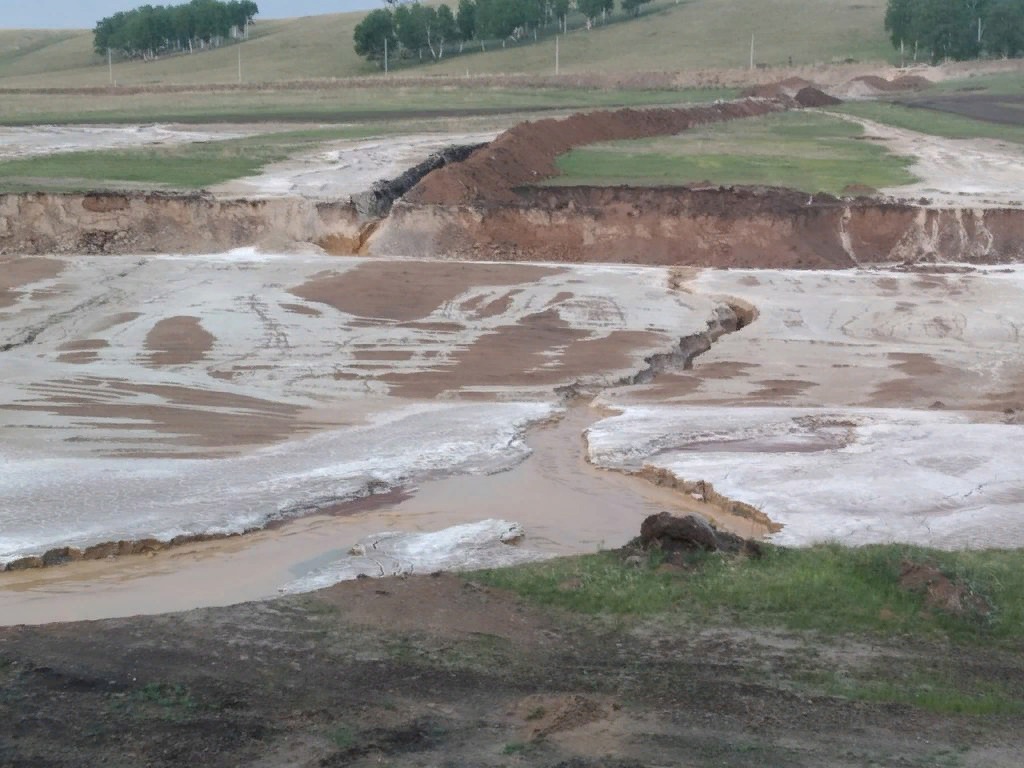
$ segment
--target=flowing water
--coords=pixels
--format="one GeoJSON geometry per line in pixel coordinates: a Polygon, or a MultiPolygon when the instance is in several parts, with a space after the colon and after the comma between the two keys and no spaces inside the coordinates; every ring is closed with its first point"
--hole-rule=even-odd
{"type": "MultiPolygon", "coordinates": [[[[427,482],[403,495],[392,494],[338,507],[329,514],[316,514],[248,535],[175,547],[155,554],[69,564],[63,567],[0,574],[0,624],[41,623],[162,612],[273,597],[285,586],[345,556],[352,545],[365,536],[385,531],[426,532],[490,518],[516,521],[524,527],[527,536],[516,546],[550,556],[617,547],[637,535],[643,517],[665,510],[695,509],[714,517],[717,511],[687,496],[622,473],[597,469],[584,462],[584,429],[606,414],[581,404],[568,408],[562,417],[529,430],[526,441],[533,453],[511,470],[489,475],[463,475],[427,482]]],[[[759,533],[748,520],[718,518],[725,526],[747,535],[759,533]]]]}

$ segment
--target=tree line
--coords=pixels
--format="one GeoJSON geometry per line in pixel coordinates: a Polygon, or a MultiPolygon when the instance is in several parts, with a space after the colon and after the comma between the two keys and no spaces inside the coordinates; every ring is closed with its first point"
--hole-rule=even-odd
{"type": "Polygon", "coordinates": [[[903,53],[904,57],[927,58],[934,64],[947,59],[962,60],[977,58],[984,55],[1000,57],[1016,57],[1024,53],[1024,0],[888,0],[885,18],[885,27],[895,48],[903,53]]]}
{"type": "Polygon", "coordinates": [[[232,33],[240,34],[259,12],[257,4],[249,0],[192,0],[186,4],[174,6],[146,5],[130,11],[116,13],[97,22],[94,31],[94,49],[105,56],[109,50],[127,58],[151,59],[163,53],[215,47],[232,33]]]}
{"type": "MultiPolygon", "coordinates": [[[[393,58],[421,58],[425,50],[432,60],[439,60],[455,45],[462,46],[468,42],[486,40],[522,39],[531,36],[536,39],[541,32],[551,28],[567,30],[567,14],[572,7],[586,18],[588,27],[614,11],[616,0],[493,0],[460,0],[455,11],[446,3],[430,7],[419,2],[403,3],[398,0],[386,0],[388,7],[370,11],[356,27],[353,36],[356,53],[371,61],[382,62],[386,49],[393,58]]],[[[634,16],[638,15],[641,6],[653,0],[619,0],[623,11],[634,16]]]]}

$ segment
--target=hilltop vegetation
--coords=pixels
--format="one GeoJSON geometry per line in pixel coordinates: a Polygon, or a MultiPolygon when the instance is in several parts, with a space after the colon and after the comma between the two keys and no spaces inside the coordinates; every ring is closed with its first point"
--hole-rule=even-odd
{"type": "Polygon", "coordinates": [[[916,61],[919,56],[928,57],[934,64],[946,59],[963,60],[977,58],[985,54],[997,57],[1018,57],[1024,50],[1024,0],[899,0],[889,0],[885,17],[885,27],[895,48],[909,52],[916,61]]]}
{"type": "Polygon", "coordinates": [[[228,35],[239,39],[258,13],[258,6],[251,0],[192,0],[186,4],[174,6],[146,5],[130,11],[120,12],[100,20],[94,30],[94,50],[102,56],[114,50],[124,57],[151,60],[161,53],[191,51],[197,48],[217,47],[228,35]]]}
{"type": "MultiPolygon", "coordinates": [[[[463,53],[465,43],[479,42],[476,51],[485,52],[485,41],[490,40],[493,47],[506,47],[507,42],[538,41],[541,36],[569,32],[568,20],[571,7],[569,0],[459,0],[457,15],[446,2],[436,7],[416,2],[370,11],[354,30],[355,51],[371,61],[381,62],[389,50],[398,59],[422,59],[422,53],[425,48],[435,62],[444,58],[446,45],[459,44],[459,53],[463,53]]],[[[605,22],[615,13],[615,0],[575,0],[575,12],[583,21],[573,27],[585,26],[589,31],[599,20],[605,22]]],[[[622,14],[628,18],[638,17],[642,6],[654,0],[620,0],[622,14]]]]}
{"type": "MultiPolygon", "coordinates": [[[[755,34],[755,62],[763,65],[808,64],[846,60],[881,61],[897,59],[884,30],[885,0],[817,0],[811,5],[797,0],[775,0],[771,5],[755,0],[654,0],[640,17],[621,23],[597,24],[587,31],[583,17],[573,10],[568,11],[569,34],[561,39],[561,72],[566,73],[616,73],[748,66],[751,33],[755,34]]],[[[244,83],[314,78],[345,77],[378,73],[378,67],[357,54],[352,45],[354,29],[365,13],[345,13],[285,20],[256,20],[241,48],[244,83]]],[[[109,82],[105,59],[94,52],[92,32],[7,32],[0,32],[0,87],[30,88],[104,86],[109,82]]],[[[113,77],[119,85],[229,83],[238,81],[238,52],[233,45],[193,55],[159,56],[156,60],[115,62],[113,77]]],[[[543,37],[536,44],[531,34],[520,40],[505,40],[503,48],[494,48],[432,63],[416,69],[422,74],[553,73],[554,41],[543,37]]]]}

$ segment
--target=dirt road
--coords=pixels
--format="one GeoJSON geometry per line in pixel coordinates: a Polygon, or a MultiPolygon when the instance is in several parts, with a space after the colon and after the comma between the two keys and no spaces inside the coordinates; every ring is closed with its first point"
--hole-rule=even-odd
{"type": "Polygon", "coordinates": [[[893,154],[915,159],[909,170],[921,180],[914,184],[879,190],[883,194],[902,199],[927,199],[928,205],[936,207],[993,208],[1024,206],[1024,195],[1020,181],[1024,176],[1024,145],[1011,142],[983,139],[950,139],[897,128],[866,119],[838,113],[829,113],[864,126],[864,139],[882,144],[893,154]]]}
{"type": "Polygon", "coordinates": [[[725,624],[695,626],[667,617],[608,621],[527,606],[498,590],[447,576],[350,582],[315,595],[156,617],[0,631],[0,766],[239,766],[542,766],[546,768],[652,768],[656,766],[971,766],[975,768],[1017,768],[1024,745],[1017,715],[933,714],[919,708],[836,697],[820,681],[851,674],[901,677],[924,668],[977,688],[1021,680],[1017,656],[1000,651],[971,652],[937,644],[736,629],[725,624]]]}

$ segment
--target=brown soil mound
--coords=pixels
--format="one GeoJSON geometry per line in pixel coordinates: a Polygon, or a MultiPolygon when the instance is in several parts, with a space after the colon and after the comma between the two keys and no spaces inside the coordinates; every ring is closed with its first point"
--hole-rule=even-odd
{"type": "Polygon", "coordinates": [[[697,125],[765,114],[785,109],[785,103],[746,100],[713,105],[678,109],[623,110],[574,115],[564,119],[549,119],[523,123],[505,132],[489,145],[477,151],[464,162],[444,167],[427,175],[405,198],[411,203],[454,205],[485,201],[507,203],[516,201],[515,188],[557,174],[556,158],[574,147],[602,141],[632,139],[675,134],[697,125]]]}
{"type": "Polygon", "coordinates": [[[904,561],[901,565],[900,585],[904,590],[925,594],[925,603],[929,608],[958,616],[970,615],[984,617],[990,613],[991,608],[985,598],[975,593],[966,585],[952,580],[933,565],[904,561]]]}
{"type": "Polygon", "coordinates": [[[918,90],[930,87],[933,83],[925,77],[915,75],[908,75],[894,78],[889,85],[892,90],[918,90]]]}
{"type": "Polygon", "coordinates": [[[778,84],[779,87],[788,92],[795,93],[807,87],[814,86],[814,83],[799,76],[792,76],[782,80],[778,84]]]}
{"type": "Polygon", "coordinates": [[[751,87],[741,93],[742,97],[773,98],[792,98],[800,91],[809,87],[815,87],[815,83],[798,76],[793,76],[777,82],[757,85],[751,87]]]}
{"type": "Polygon", "coordinates": [[[886,91],[891,90],[891,83],[885,78],[875,75],[864,75],[854,78],[849,82],[859,82],[881,91],[886,91]]]}
{"type": "Polygon", "coordinates": [[[786,91],[777,83],[766,84],[754,86],[743,91],[740,95],[745,98],[778,98],[787,95],[786,91]]]}
{"type": "Polygon", "coordinates": [[[916,75],[906,75],[895,78],[891,81],[877,75],[864,75],[852,79],[850,83],[862,83],[876,90],[883,92],[890,92],[904,90],[917,90],[929,87],[932,83],[926,78],[916,75]]]}
{"type": "Polygon", "coordinates": [[[841,100],[829,95],[814,87],[809,86],[802,89],[796,94],[795,99],[802,107],[820,107],[837,105],[841,103],[841,100]]]}

